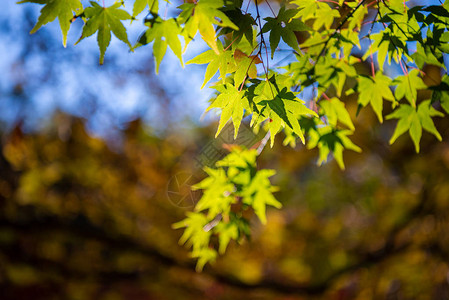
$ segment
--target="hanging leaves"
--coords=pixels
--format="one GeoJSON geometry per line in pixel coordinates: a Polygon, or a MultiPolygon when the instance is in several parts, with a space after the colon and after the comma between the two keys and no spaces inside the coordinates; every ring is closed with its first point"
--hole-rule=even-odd
{"type": "Polygon", "coordinates": [[[391,114],[387,116],[387,120],[392,119],[399,119],[397,126],[390,140],[390,144],[394,143],[398,137],[408,131],[413,142],[417,153],[419,152],[420,148],[419,144],[421,139],[423,128],[430,133],[432,133],[440,142],[442,138],[435,126],[433,122],[432,117],[436,116],[443,117],[443,114],[432,107],[430,100],[421,102],[417,109],[407,104],[403,104],[391,114]]]}
{"type": "MultiPolygon", "coordinates": [[[[259,1],[248,1],[248,8],[243,8],[241,0],[209,0],[185,1],[176,11],[167,9],[163,19],[159,14],[159,0],[134,0],[131,15],[125,10],[123,0],[105,8],[92,0],[88,6],[83,7],[80,0],[25,0],[18,3],[35,3],[44,5],[32,33],[58,17],[65,47],[71,21],[79,17],[85,22],[78,42],[97,33],[101,65],[111,40],[111,32],[132,50],[151,43],[157,72],[169,47],[183,65],[181,36],[184,41],[184,50],[198,33],[209,48],[186,63],[189,64],[207,64],[201,89],[219,73],[218,82],[211,84],[217,94],[206,111],[216,108],[220,113],[217,136],[231,119],[236,139],[245,115],[250,117],[253,131],[267,130],[273,147],[277,133],[285,132],[284,143],[295,147],[298,138],[309,149],[318,149],[318,164],[325,163],[332,155],[341,170],[345,168],[343,150],[362,151],[349,138],[357,128],[347,108],[349,101],[357,101],[359,110],[370,105],[380,123],[384,122],[384,100],[392,102],[393,112],[385,117],[389,119],[399,119],[389,144],[408,131],[418,153],[423,129],[434,135],[438,140],[442,139],[433,118],[445,116],[436,109],[443,108],[449,115],[449,80],[447,74],[436,79],[423,72],[424,65],[432,65],[446,70],[445,57],[449,52],[449,2],[445,1],[442,5],[411,5],[406,1],[399,0],[381,1],[343,1],[295,0],[283,2],[277,12],[259,1]],[[143,11],[147,12],[144,22],[146,29],[131,48],[124,21],[134,21],[143,11]],[[422,100],[429,82],[434,81],[431,100],[422,100]],[[392,67],[387,69],[385,61],[392,67]],[[403,70],[398,76],[396,70],[403,70]]],[[[240,205],[242,210],[252,210],[262,223],[266,223],[266,206],[281,207],[273,195],[274,189],[269,180],[275,171],[256,169],[256,151],[234,148],[231,154],[217,164],[215,169],[206,169],[208,177],[195,187],[205,192],[192,213],[174,227],[186,229],[179,242],[192,247],[192,257],[197,259],[197,270],[201,270],[207,262],[213,261],[219,253],[223,254],[231,241],[238,241],[250,233],[248,219],[244,218],[241,211],[232,211],[231,206],[240,205]],[[218,237],[218,249],[210,242],[212,237],[218,237]]]]}
{"type": "Polygon", "coordinates": [[[260,82],[254,90],[254,95],[253,100],[256,107],[256,110],[253,115],[253,122],[258,123],[267,119],[269,119],[268,127],[271,135],[271,146],[274,145],[275,136],[281,128],[287,126],[301,139],[302,143],[306,143],[303,132],[299,123],[300,116],[306,116],[319,117],[315,112],[304,105],[305,102],[297,98],[295,93],[291,92],[283,83],[287,78],[280,76],[274,76],[268,81],[260,82]]]}
{"type": "Polygon", "coordinates": [[[214,108],[221,108],[222,110],[218,129],[215,136],[216,138],[231,117],[234,125],[234,139],[236,138],[238,133],[241,122],[243,117],[244,107],[244,102],[248,102],[243,91],[237,89],[234,85],[228,84],[216,88],[221,92],[214,102],[211,104],[207,110],[214,108]]]}
{"type": "Polygon", "coordinates": [[[277,189],[271,185],[269,178],[275,174],[275,170],[257,170],[256,162],[257,150],[248,150],[238,147],[233,147],[231,153],[222,160],[216,163],[216,168],[205,168],[205,172],[209,175],[202,181],[193,187],[196,189],[203,189],[203,195],[195,207],[195,212],[187,213],[187,218],[173,225],[174,229],[186,228],[179,241],[180,244],[186,244],[192,247],[192,257],[197,258],[197,270],[201,270],[207,262],[213,261],[216,257],[217,251],[210,243],[211,236],[218,235],[220,255],[224,253],[231,240],[239,241],[249,234],[248,227],[248,220],[244,215],[244,211],[253,210],[262,223],[266,224],[266,206],[281,208],[282,204],[272,195],[277,189]],[[231,205],[241,203],[239,211],[231,211],[231,205]]]}
{"type": "Polygon", "coordinates": [[[270,39],[269,37],[271,52],[271,58],[273,58],[275,51],[278,46],[281,36],[283,41],[291,47],[298,52],[300,52],[297,39],[296,40],[295,32],[306,31],[310,29],[309,27],[305,25],[301,20],[292,18],[297,14],[297,10],[291,9],[286,10],[284,6],[282,6],[276,18],[268,17],[264,19],[267,21],[261,30],[261,34],[262,33],[270,32],[270,39]]]}
{"type": "Polygon", "coordinates": [[[44,6],[41,10],[40,15],[36,24],[33,28],[30,33],[34,33],[44,25],[50,22],[53,22],[57,17],[58,19],[63,37],[63,44],[66,48],[67,40],[67,36],[73,17],[73,13],[77,15],[82,13],[83,7],[80,0],[25,0],[18,2],[19,4],[26,3],[33,3],[44,4],[44,6]]]}
{"type": "Polygon", "coordinates": [[[135,0],[133,7],[132,17],[134,18],[138,15],[143,12],[146,7],[148,7],[151,13],[157,14],[158,12],[159,5],[158,4],[158,0],[135,0]]]}
{"type": "Polygon", "coordinates": [[[432,102],[439,101],[441,106],[446,112],[448,115],[449,113],[449,77],[448,75],[444,75],[439,85],[430,87],[433,91],[432,96],[432,102]]]}
{"type": "Polygon", "coordinates": [[[425,89],[428,87],[419,76],[419,71],[415,69],[402,76],[398,76],[394,81],[393,84],[396,84],[395,97],[399,100],[405,97],[409,102],[412,106],[416,106],[417,96],[417,91],[421,89],[425,89]]]}
{"type": "Polygon", "coordinates": [[[145,24],[149,28],[141,35],[137,43],[134,47],[135,48],[154,42],[153,45],[153,53],[156,63],[156,73],[158,73],[160,64],[166,53],[167,47],[168,46],[178,58],[183,66],[182,53],[182,47],[178,36],[181,32],[181,29],[175,19],[163,20],[158,14],[153,14],[153,18],[146,21],[145,24]]]}
{"type": "Polygon", "coordinates": [[[338,122],[343,124],[353,131],[356,129],[353,124],[349,114],[345,107],[344,103],[335,97],[330,99],[318,102],[320,106],[324,111],[323,115],[327,117],[329,124],[336,128],[338,122]]]}
{"type": "Polygon", "coordinates": [[[361,76],[358,79],[359,103],[363,106],[370,104],[378,118],[381,123],[383,122],[382,112],[383,108],[383,99],[389,100],[393,102],[396,101],[389,87],[391,83],[391,79],[378,71],[375,77],[371,77],[361,76]]]}
{"type": "Polygon", "coordinates": [[[212,50],[209,50],[199,55],[186,63],[187,64],[208,64],[205,74],[205,78],[201,87],[202,88],[207,84],[218,71],[220,72],[220,77],[225,84],[226,75],[236,71],[237,67],[231,51],[224,51],[221,43],[218,43],[219,54],[212,50]]]}
{"type": "Polygon", "coordinates": [[[324,26],[325,29],[329,29],[335,18],[338,18],[340,15],[338,10],[332,8],[326,3],[320,1],[312,0],[295,0],[291,2],[298,5],[298,11],[295,17],[300,18],[304,21],[312,19],[313,21],[313,29],[318,30],[324,26]]]}
{"type": "Polygon", "coordinates": [[[87,7],[84,11],[84,16],[88,19],[83,28],[82,34],[76,44],[97,32],[97,40],[100,51],[100,64],[103,64],[106,50],[110,44],[111,36],[111,32],[120,40],[128,45],[130,49],[132,48],[127,35],[126,29],[121,21],[124,20],[130,20],[131,17],[125,10],[118,8],[122,6],[122,3],[116,3],[108,7],[103,7],[95,2],[91,1],[92,7],[87,7]]]}
{"type": "Polygon", "coordinates": [[[345,149],[357,152],[362,152],[361,148],[353,143],[347,136],[352,134],[352,131],[348,130],[336,129],[335,127],[327,125],[323,125],[319,119],[313,119],[301,118],[300,123],[308,137],[307,148],[309,149],[318,148],[319,152],[319,157],[317,162],[318,166],[327,161],[330,154],[332,154],[341,170],[345,169],[343,158],[343,152],[345,149]]]}
{"type": "Polygon", "coordinates": [[[219,51],[216,39],[216,34],[214,24],[223,27],[229,27],[235,30],[239,29],[220,9],[224,4],[222,0],[201,0],[195,3],[185,3],[179,7],[182,11],[179,16],[180,21],[185,24],[183,34],[186,40],[187,45],[195,36],[198,30],[204,40],[218,55],[219,51]]]}

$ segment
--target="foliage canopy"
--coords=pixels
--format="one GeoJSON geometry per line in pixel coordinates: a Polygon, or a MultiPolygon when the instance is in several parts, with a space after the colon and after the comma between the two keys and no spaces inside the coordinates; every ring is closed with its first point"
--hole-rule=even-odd
{"type": "MultiPolygon", "coordinates": [[[[203,88],[219,72],[219,80],[210,86],[217,92],[208,109],[219,109],[221,113],[217,136],[231,118],[237,136],[241,122],[248,116],[254,131],[266,130],[273,146],[276,135],[283,131],[284,143],[295,147],[297,138],[309,149],[319,148],[319,164],[327,161],[331,153],[340,167],[344,169],[343,150],[362,151],[349,139],[356,129],[352,121],[356,116],[346,108],[347,101],[354,98],[358,106],[357,113],[370,107],[381,124],[386,119],[399,119],[389,143],[393,143],[402,135],[408,131],[418,153],[423,129],[441,140],[441,136],[433,121],[433,117],[445,117],[449,112],[449,75],[425,81],[425,66],[436,66],[447,72],[443,61],[449,50],[449,0],[439,5],[408,5],[407,0],[371,1],[335,1],[295,0],[278,3],[265,2],[268,8],[263,10],[259,1],[223,0],[186,1],[178,7],[173,17],[161,16],[159,0],[142,0],[117,2],[108,7],[92,1],[84,6],[80,0],[26,0],[18,3],[32,2],[44,5],[33,32],[58,18],[65,47],[70,24],[77,19],[82,19],[84,24],[81,36],[77,43],[97,33],[101,65],[113,34],[133,51],[139,47],[151,44],[158,71],[168,46],[183,64],[182,52],[198,34],[210,49],[190,60],[186,64],[206,64],[203,88]],[[148,28],[133,45],[128,41],[127,28],[146,8],[148,13],[142,20],[148,28]],[[132,13],[128,13],[124,8],[125,4],[132,6],[132,13]]],[[[211,241],[212,234],[219,237],[219,253],[224,252],[230,240],[239,240],[250,233],[246,211],[253,210],[261,221],[265,222],[266,205],[281,206],[271,193],[275,191],[268,178],[275,173],[271,170],[256,170],[256,157],[262,152],[235,147],[228,157],[217,163],[216,169],[207,169],[208,177],[195,187],[205,191],[194,211],[183,221],[177,223],[175,227],[186,227],[180,243],[188,243],[193,247],[192,256],[198,259],[198,270],[215,258],[217,252],[211,241]]]]}

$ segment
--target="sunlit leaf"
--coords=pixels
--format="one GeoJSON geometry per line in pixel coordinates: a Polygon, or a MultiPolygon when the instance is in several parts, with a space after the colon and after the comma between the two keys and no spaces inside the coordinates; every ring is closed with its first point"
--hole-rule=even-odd
{"type": "Polygon", "coordinates": [[[24,3],[36,3],[45,5],[40,12],[41,13],[36,24],[30,33],[34,33],[44,25],[50,22],[52,22],[57,18],[58,18],[63,37],[63,44],[65,48],[67,41],[67,36],[71,23],[73,17],[73,13],[80,14],[83,10],[83,6],[80,0],[25,0],[18,2],[19,4],[24,3]]]}
{"type": "Polygon", "coordinates": [[[123,20],[130,20],[131,16],[126,11],[119,8],[123,5],[120,3],[116,3],[109,7],[103,7],[95,2],[91,1],[92,7],[87,7],[84,11],[84,15],[88,19],[83,28],[82,34],[77,43],[97,32],[97,40],[100,51],[100,64],[103,64],[105,52],[109,45],[111,38],[111,31],[119,39],[128,45],[131,50],[132,46],[129,42],[125,26],[120,22],[123,20]]]}

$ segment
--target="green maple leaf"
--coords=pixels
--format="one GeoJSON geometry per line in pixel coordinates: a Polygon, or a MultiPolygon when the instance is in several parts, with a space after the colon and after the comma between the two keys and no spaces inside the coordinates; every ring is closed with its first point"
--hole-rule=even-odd
{"type": "Polygon", "coordinates": [[[275,175],[275,170],[263,169],[264,170],[259,170],[249,184],[242,193],[243,203],[250,205],[253,207],[255,213],[263,224],[266,224],[266,206],[269,205],[279,209],[283,205],[277,200],[276,200],[272,193],[278,190],[277,188],[272,186],[269,177],[275,175]]]}
{"type": "Polygon", "coordinates": [[[449,93],[442,93],[440,100],[441,105],[444,110],[449,114],[449,93]]]}
{"type": "Polygon", "coordinates": [[[298,5],[299,10],[297,14],[298,17],[301,17],[305,20],[309,19],[314,18],[315,14],[318,9],[319,2],[318,4],[317,1],[313,0],[296,0],[291,2],[297,5],[298,5]]]}
{"type": "Polygon", "coordinates": [[[417,94],[417,89],[425,89],[428,87],[419,76],[419,70],[414,69],[407,74],[408,75],[399,76],[394,80],[393,84],[396,84],[395,96],[397,100],[401,99],[405,96],[412,106],[416,106],[417,94]]]}
{"type": "Polygon", "coordinates": [[[358,102],[363,106],[369,105],[370,103],[381,124],[383,121],[382,113],[383,107],[383,100],[384,98],[393,102],[396,101],[389,87],[391,83],[391,79],[388,77],[382,74],[382,72],[378,71],[375,77],[360,76],[358,80],[359,82],[358,86],[359,96],[358,102]]]}
{"type": "Polygon", "coordinates": [[[218,55],[214,50],[209,50],[204,52],[187,62],[186,64],[208,64],[207,69],[206,67],[205,77],[201,87],[202,89],[219,70],[220,76],[225,84],[226,74],[234,72],[237,68],[234,60],[231,51],[224,51],[221,42],[217,43],[219,51],[218,55]]]}
{"type": "Polygon", "coordinates": [[[225,173],[224,169],[218,169],[204,168],[205,172],[209,175],[206,179],[192,187],[193,190],[202,189],[204,190],[203,195],[195,207],[195,211],[199,212],[201,211],[208,210],[207,215],[209,219],[214,219],[219,213],[229,214],[231,205],[237,201],[231,194],[235,190],[235,186],[230,182],[225,173]]]}
{"type": "Polygon", "coordinates": [[[201,271],[206,263],[215,259],[217,254],[215,250],[210,248],[209,247],[210,238],[213,232],[204,230],[204,228],[210,221],[204,214],[198,213],[193,213],[189,212],[191,213],[187,213],[187,218],[177,223],[173,224],[172,228],[177,229],[185,227],[185,230],[179,241],[179,244],[187,244],[192,246],[192,251],[191,256],[194,258],[198,258],[196,269],[197,271],[201,271]]]}
{"type": "MultiPolygon", "coordinates": [[[[388,56],[388,64],[391,65],[392,58],[398,65],[400,61],[404,56],[408,61],[413,61],[412,57],[408,53],[408,48],[406,42],[406,37],[402,37],[395,32],[393,32],[388,26],[386,29],[378,33],[372,34],[368,36],[370,40],[370,46],[361,59],[366,60],[370,56],[377,52],[378,65],[381,72],[384,68],[385,61],[388,56]]],[[[418,49],[420,44],[418,42],[418,49]]]]}
{"type": "Polygon", "coordinates": [[[205,248],[207,247],[197,250],[193,250],[191,254],[192,258],[196,258],[198,259],[197,264],[195,269],[197,272],[201,272],[204,267],[206,263],[215,261],[217,254],[216,250],[209,248],[205,248]]]}
{"type": "Polygon", "coordinates": [[[182,48],[181,43],[178,37],[181,31],[181,29],[175,19],[162,20],[158,14],[153,14],[153,18],[145,23],[148,28],[140,37],[134,48],[136,48],[154,41],[153,48],[153,52],[156,62],[156,73],[158,73],[160,64],[166,52],[167,46],[169,46],[173,53],[177,56],[183,66],[182,53],[182,48]]]}
{"type": "Polygon", "coordinates": [[[436,110],[431,106],[431,100],[426,100],[419,105],[417,109],[407,104],[403,104],[397,109],[386,117],[387,120],[392,119],[400,119],[390,140],[390,144],[393,144],[397,138],[407,131],[409,131],[410,136],[414,143],[416,152],[418,153],[420,149],[419,143],[422,135],[422,128],[431,133],[441,142],[442,138],[435,126],[431,117],[436,116],[443,117],[444,115],[440,112],[436,110]]]}
{"type": "Polygon", "coordinates": [[[95,2],[91,1],[92,7],[89,7],[84,10],[85,17],[88,19],[83,28],[82,34],[76,44],[85,38],[92,35],[98,31],[97,40],[100,51],[100,64],[103,64],[106,50],[109,45],[111,38],[111,31],[120,40],[127,44],[131,50],[132,47],[128,40],[126,29],[120,20],[128,20],[132,18],[126,10],[119,9],[122,5],[122,3],[116,3],[108,7],[103,7],[95,2]]]}
{"type": "Polygon", "coordinates": [[[338,121],[345,125],[353,131],[355,130],[354,126],[348,112],[345,107],[344,103],[335,97],[330,99],[320,101],[319,104],[328,120],[329,124],[336,127],[338,121]]]}
{"type": "Polygon", "coordinates": [[[325,92],[329,88],[331,84],[335,87],[338,97],[340,97],[343,90],[344,85],[348,77],[357,77],[357,73],[353,65],[350,64],[349,61],[346,62],[343,60],[334,59],[328,56],[322,59],[320,64],[315,66],[316,81],[325,88],[323,89],[319,87],[319,92],[325,92]]]}
{"type": "Polygon", "coordinates": [[[142,12],[147,6],[150,8],[150,12],[158,14],[158,0],[135,0],[133,7],[133,11],[132,16],[134,18],[142,12]]]}
{"type": "Polygon", "coordinates": [[[228,245],[231,240],[237,240],[239,236],[239,228],[237,223],[233,222],[227,223],[221,222],[216,226],[216,230],[219,234],[219,252],[220,254],[224,254],[228,245]]]}
{"type": "Polygon", "coordinates": [[[229,155],[215,164],[215,168],[204,168],[209,176],[191,188],[203,190],[203,195],[195,207],[194,212],[187,213],[187,218],[177,223],[173,224],[173,228],[185,228],[184,232],[179,241],[180,244],[186,244],[192,247],[191,256],[198,259],[197,264],[197,271],[201,270],[207,262],[215,260],[217,253],[216,248],[211,241],[211,237],[218,236],[218,253],[223,254],[231,240],[239,241],[241,237],[250,235],[248,221],[241,213],[251,207],[262,223],[266,224],[266,206],[272,206],[280,209],[282,205],[272,194],[279,189],[271,185],[269,178],[275,174],[275,170],[257,170],[256,158],[258,154],[255,149],[250,150],[237,146],[233,146],[229,155]],[[241,211],[231,210],[231,204],[241,204],[241,211]]]}
{"type": "Polygon", "coordinates": [[[354,144],[347,136],[353,133],[349,130],[337,130],[329,126],[316,126],[316,122],[314,121],[311,127],[307,130],[309,138],[307,145],[307,149],[318,148],[319,152],[318,165],[320,165],[328,160],[329,153],[332,153],[340,169],[344,170],[345,168],[343,157],[343,150],[346,149],[361,153],[361,148],[354,144]]]}
{"type": "MultiPolygon", "coordinates": [[[[186,229],[181,237],[179,241],[180,244],[184,244],[189,241],[192,237],[194,237],[197,232],[203,231],[204,226],[210,221],[205,215],[196,213],[188,212],[187,214],[187,218],[179,222],[175,223],[172,227],[175,229],[177,229],[185,227],[186,229]]],[[[204,243],[204,238],[197,240],[198,248],[205,244],[207,245],[209,243],[204,243]]]]}
{"type": "Polygon", "coordinates": [[[208,111],[213,108],[221,108],[222,110],[218,128],[215,137],[217,137],[229,119],[232,118],[233,123],[234,127],[234,138],[236,138],[238,133],[241,122],[243,117],[244,109],[244,102],[248,101],[245,96],[245,94],[243,91],[239,91],[236,87],[231,84],[226,84],[222,86],[217,88],[221,93],[209,107],[206,111],[208,111]]]}
{"type": "MultiPolygon", "coordinates": [[[[357,9],[353,14],[349,20],[348,28],[351,32],[352,31],[357,27],[361,28],[364,19],[366,14],[368,13],[368,7],[366,6],[362,6],[357,9]]],[[[353,9],[355,9],[355,7],[359,4],[356,2],[347,2],[346,4],[353,9]]]]}
{"type": "Polygon", "coordinates": [[[183,10],[180,14],[179,17],[181,23],[185,23],[183,34],[186,40],[186,46],[195,36],[198,30],[204,40],[218,55],[219,51],[217,44],[216,34],[214,24],[223,27],[229,27],[235,30],[239,30],[239,28],[230,20],[228,16],[220,10],[218,10],[224,6],[223,0],[201,0],[195,3],[186,3],[178,7],[183,10]]]}
{"type": "Polygon", "coordinates": [[[273,59],[274,54],[277,47],[280,41],[281,36],[284,42],[298,52],[300,51],[296,37],[294,31],[306,31],[311,29],[298,19],[292,19],[297,14],[297,10],[291,9],[286,10],[284,5],[279,10],[278,16],[276,18],[268,17],[263,19],[267,21],[263,27],[261,31],[262,34],[270,31],[270,37],[269,37],[271,52],[271,58],[273,59]]]}
{"type": "Polygon", "coordinates": [[[252,44],[254,39],[253,30],[253,25],[257,25],[250,13],[243,14],[241,10],[237,8],[238,9],[228,10],[224,12],[229,18],[240,30],[237,30],[227,27],[220,30],[219,35],[224,35],[232,33],[232,38],[229,40],[232,40],[234,45],[238,45],[243,37],[244,35],[247,41],[252,44]]]}
{"type": "Polygon", "coordinates": [[[323,26],[327,29],[329,29],[333,22],[335,18],[340,17],[340,13],[335,9],[331,8],[327,3],[323,3],[319,1],[313,0],[296,0],[291,2],[299,6],[295,17],[301,18],[304,22],[310,19],[314,19],[313,28],[315,30],[319,30],[323,26]]]}
{"type": "Polygon", "coordinates": [[[435,48],[436,47],[425,44],[418,43],[417,45],[416,52],[411,55],[412,58],[415,64],[421,69],[427,64],[438,66],[445,69],[444,59],[443,61],[442,57],[438,51],[437,52],[435,48]]]}
{"type": "Polygon", "coordinates": [[[66,48],[67,39],[67,35],[70,28],[71,22],[72,17],[73,19],[73,13],[78,14],[82,12],[83,8],[82,4],[80,0],[25,0],[18,2],[18,4],[25,3],[36,3],[46,5],[40,10],[40,15],[37,22],[33,28],[30,33],[33,34],[40,28],[47,23],[52,22],[57,18],[58,18],[63,37],[63,44],[66,48]]]}
{"type": "Polygon", "coordinates": [[[257,69],[256,64],[262,63],[261,59],[257,56],[253,55],[254,56],[248,55],[237,49],[234,52],[235,65],[237,66],[234,76],[234,85],[239,88],[244,82],[246,77],[253,78],[257,78],[257,69]]]}
{"type": "Polygon", "coordinates": [[[432,96],[432,102],[439,100],[437,101],[439,101],[442,108],[449,114],[449,77],[448,75],[444,75],[441,80],[441,82],[439,85],[430,87],[433,91],[432,96]]]}
{"type": "Polygon", "coordinates": [[[271,146],[273,146],[275,136],[283,126],[288,126],[301,139],[302,143],[305,143],[304,135],[298,120],[300,116],[308,116],[319,117],[316,113],[305,106],[305,102],[297,98],[295,93],[289,91],[287,87],[282,84],[282,76],[277,76],[275,80],[277,80],[276,84],[272,83],[273,78],[268,81],[261,82],[256,88],[254,92],[256,96],[253,99],[258,110],[261,113],[254,112],[252,123],[256,124],[268,118],[270,119],[268,126],[271,137],[271,146]]]}

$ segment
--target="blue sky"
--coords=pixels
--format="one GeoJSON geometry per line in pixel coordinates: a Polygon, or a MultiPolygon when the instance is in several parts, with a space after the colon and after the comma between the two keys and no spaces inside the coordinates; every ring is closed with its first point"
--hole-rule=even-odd
{"type": "MultiPolygon", "coordinates": [[[[5,73],[0,78],[0,119],[4,126],[12,126],[19,115],[25,119],[25,127],[31,130],[45,126],[50,115],[57,109],[79,116],[85,116],[89,110],[96,110],[90,116],[89,127],[92,131],[101,135],[114,128],[119,129],[129,121],[139,116],[144,118],[152,126],[164,128],[160,107],[161,100],[154,88],[160,87],[165,90],[169,99],[170,113],[173,120],[181,120],[188,118],[195,122],[201,122],[200,117],[207,106],[207,100],[213,92],[207,88],[200,90],[204,67],[192,65],[182,68],[179,62],[169,50],[161,66],[159,76],[155,76],[152,66],[151,46],[143,47],[130,54],[125,45],[113,37],[106,54],[105,64],[100,67],[98,63],[99,53],[95,38],[86,39],[76,46],[72,44],[80,37],[82,21],[78,20],[74,23],[69,33],[67,49],[62,46],[60,29],[57,22],[50,23],[33,35],[27,34],[36,20],[40,6],[32,4],[24,4],[18,5],[9,1],[0,1],[0,67],[5,73]],[[22,95],[17,96],[14,90],[18,85],[24,90],[22,95]]],[[[141,21],[136,21],[127,33],[132,44],[144,29],[141,21]]],[[[205,45],[201,43],[192,43],[184,57],[188,60],[205,49],[205,45]]]]}

